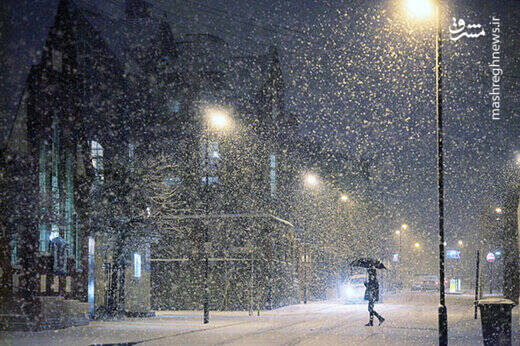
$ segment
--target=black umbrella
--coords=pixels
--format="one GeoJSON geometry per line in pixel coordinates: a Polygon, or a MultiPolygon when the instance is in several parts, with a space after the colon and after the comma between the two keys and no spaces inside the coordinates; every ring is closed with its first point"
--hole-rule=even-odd
{"type": "Polygon", "coordinates": [[[387,269],[381,261],[375,259],[369,258],[360,258],[350,263],[350,266],[357,267],[370,268],[383,269],[387,269]]]}

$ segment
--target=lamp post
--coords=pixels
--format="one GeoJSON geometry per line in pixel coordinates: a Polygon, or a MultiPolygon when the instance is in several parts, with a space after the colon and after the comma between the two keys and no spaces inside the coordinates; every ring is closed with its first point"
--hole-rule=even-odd
{"type": "Polygon", "coordinates": [[[398,274],[397,281],[398,279],[398,284],[402,286],[402,269],[401,271],[402,266],[401,261],[402,263],[401,248],[401,232],[400,230],[396,230],[395,233],[398,237],[398,250],[397,254],[398,254],[397,260],[398,274]]]}
{"type": "MultiPolygon", "coordinates": [[[[204,150],[205,154],[204,163],[205,171],[204,192],[204,213],[209,214],[210,193],[209,186],[210,182],[209,165],[209,157],[210,153],[209,146],[209,137],[211,129],[222,130],[228,127],[229,117],[225,111],[215,108],[206,109],[205,130],[203,135],[204,141],[204,150]]],[[[203,289],[203,308],[204,312],[203,319],[203,323],[205,324],[209,323],[209,286],[208,282],[209,276],[209,258],[210,244],[209,239],[208,224],[203,224],[204,256],[204,266],[203,289]]]]}
{"type": "MultiPolygon", "coordinates": [[[[310,260],[307,247],[308,247],[308,230],[305,226],[304,233],[305,231],[304,238],[305,238],[304,245],[304,253],[303,257],[304,267],[304,304],[306,304],[308,299],[308,273],[307,273],[310,260]]],[[[320,180],[316,174],[312,173],[306,173],[304,176],[304,186],[310,189],[314,189],[318,187],[320,180]]],[[[306,225],[307,227],[307,222],[306,225]]]]}
{"type": "MultiPolygon", "coordinates": [[[[350,201],[350,199],[348,195],[344,193],[340,195],[339,200],[337,203],[337,209],[336,216],[337,216],[336,223],[337,230],[340,231],[340,226],[339,228],[340,221],[340,217],[342,205],[350,201]]],[[[336,277],[337,283],[336,281],[337,288],[337,297],[341,299],[341,272],[338,265],[336,269],[337,273],[336,272],[337,278],[336,277]]],[[[343,237],[340,239],[344,239],[343,237]]],[[[337,265],[337,260],[336,263],[337,265]]]]}
{"type": "Polygon", "coordinates": [[[423,17],[431,15],[432,9],[434,6],[436,28],[436,116],[437,144],[438,206],[439,220],[438,224],[439,240],[439,277],[440,283],[439,287],[440,293],[438,313],[439,345],[447,345],[448,339],[447,310],[445,300],[445,259],[444,236],[444,206],[443,153],[443,133],[442,110],[442,40],[441,17],[440,9],[441,9],[442,0],[437,0],[437,4],[433,5],[429,0],[408,0],[408,8],[409,12],[418,17],[423,17]]]}

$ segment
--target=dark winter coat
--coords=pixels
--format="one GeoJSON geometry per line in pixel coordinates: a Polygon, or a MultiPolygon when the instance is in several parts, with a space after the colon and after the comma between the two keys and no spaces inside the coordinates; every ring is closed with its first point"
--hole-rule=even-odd
{"type": "Polygon", "coordinates": [[[364,298],[364,300],[371,301],[375,301],[373,302],[379,301],[379,286],[378,282],[374,280],[370,280],[370,281],[363,283],[366,287],[364,298]]]}

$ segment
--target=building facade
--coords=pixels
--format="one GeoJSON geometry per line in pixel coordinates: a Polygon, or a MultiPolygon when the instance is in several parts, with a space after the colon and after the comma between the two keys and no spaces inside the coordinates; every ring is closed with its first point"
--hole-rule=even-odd
{"type": "Polygon", "coordinates": [[[25,85],[16,120],[1,156],[2,230],[2,329],[47,329],[87,323],[87,317],[101,317],[115,314],[146,315],[153,309],[199,307],[203,276],[198,269],[203,258],[210,261],[212,309],[270,308],[297,301],[298,291],[296,242],[292,224],[284,219],[295,170],[288,163],[289,152],[282,139],[295,130],[295,120],[285,113],[283,101],[283,78],[276,48],[255,56],[235,56],[222,39],[208,34],[187,34],[175,37],[165,16],[144,1],[127,0],[123,17],[113,18],[79,1],[61,0],[39,64],[33,66],[25,85]],[[206,114],[215,110],[225,113],[231,124],[223,135],[208,127],[206,114]]]}

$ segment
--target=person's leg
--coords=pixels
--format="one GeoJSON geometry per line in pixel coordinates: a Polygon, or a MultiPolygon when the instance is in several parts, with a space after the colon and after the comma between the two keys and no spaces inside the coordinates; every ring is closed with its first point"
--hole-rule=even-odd
{"type": "Polygon", "coordinates": [[[369,323],[366,324],[366,326],[372,326],[373,324],[373,320],[374,312],[373,308],[374,306],[374,302],[371,300],[370,299],[368,304],[369,318],[369,323]]]}
{"type": "Polygon", "coordinates": [[[379,324],[383,323],[385,319],[373,309],[374,304],[372,304],[372,314],[376,316],[378,318],[379,322],[379,324]]]}

